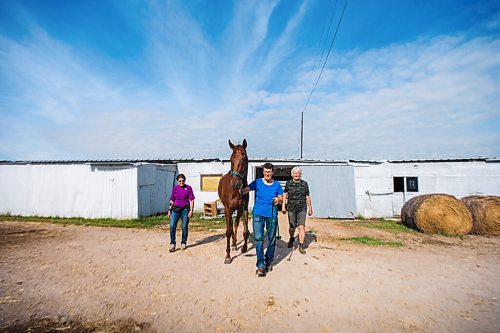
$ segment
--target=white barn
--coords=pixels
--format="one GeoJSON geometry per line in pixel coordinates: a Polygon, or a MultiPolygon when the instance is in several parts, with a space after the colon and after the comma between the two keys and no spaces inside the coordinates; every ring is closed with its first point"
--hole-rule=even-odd
{"type": "MultiPolygon", "coordinates": [[[[290,172],[293,166],[300,166],[303,171],[303,179],[308,181],[311,192],[311,197],[316,217],[355,217],[356,209],[354,186],[354,168],[346,161],[321,161],[254,159],[250,159],[247,178],[249,182],[262,176],[262,165],[267,162],[273,163],[275,170],[274,179],[278,180],[284,188],[285,181],[292,178],[290,172]]],[[[196,197],[195,206],[197,210],[203,208],[203,203],[218,200],[218,194],[216,185],[220,177],[230,171],[230,160],[220,160],[209,163],[178,163],[178,172],[186,175],[188,184],[192,186],[196,197]],[[210,178],[214,181],[207,182],[210,178]]],[[[253,207],[253,195],[250,195],[250,207],[253,207]]]]}
{"type": "Polygon", "coordinates": [[[140,163],[116,161],[98,162],[80,162],[30,162],[4,163],[0,164],[0,213],[5,215],[71,217],[128,219],[151,215],[164,212],[164,203],[170,193],[177,168],[175,164],[164,164],[140,163]]]}
{"type": "Polygon", "coordinates": [[[380,217],[399,216],[403,205],[412,197],[425,194],[440,193],[450,194],[460,198],[471,195],[481,194],[488,195],[500,195],[500,159],[494,158],[479,158],[475,159],[431,160],[369,162],[353,162],[355,173],[355,185],[357,214],[366,217],[380,217]]]}
{"type": "MultiPolygon", "coordinates": [[[[361,216],[366,218],[399,216],[403,204],[414,196],[433,193],[445,193],[460,197],[477,194],[500,195],[500,158],[477,158],[474,159],[424,160],[385,161],[337,161],[250,159],[248,180],[251,181],[259,176],[258,171],[265,162],[271,162],[276,166],[275,177],[283,184],[291,177],[289,172],[293,166],[299,165],[303,171],[303,179],[309,182],[315,217],[352,218],[361,216]]],[[[178,163],[179,172],[185,174],[197,197],[196,209],[202,210],[204,202],[215,201],[218,197],[215,187],[204,188],[205,178],[220,177],[231,169],[229,160],[221,160],[208,163],[196,163],[184,162],[178,163]]],[[[252,195],[250,205],[253,205],[252,195]]]]}
{"type": "MultiPolygon", "coordinates": [[[[201,212],[204,203],[218,199],[217,188],[218,179],[230,169],[229,159],[159,160],[82,161],[48,161],[0,162],[0,214],[32,216],[45,216],[129,219],[166,212],[168,199],[175,182],[175,174],[182,173],[186,175],[188,184],[192,186],[196,196],[195,209],[201,212]]],[[[315,217],[347,218],[362,217],[389,217],[398,216],[404,203],[413,196],[431,193],[446,193],[461,197],[476,194],[500,195],[500,158],[476,158],[470,159],[383,161],[345,161],[249,159],[248,181],[261,176],[263,163],[270,162],[276,166],[275,178],[283,184],[290,178],[290,169],[298,164],[303,170],[303,179],[309,182],[315,217]]],[[[253,195],[249,205],[253,207],[253,195]]]]}

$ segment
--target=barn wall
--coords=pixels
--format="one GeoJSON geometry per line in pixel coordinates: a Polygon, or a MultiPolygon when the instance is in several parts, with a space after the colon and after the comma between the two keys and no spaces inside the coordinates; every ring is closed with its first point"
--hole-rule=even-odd
{"type": "MultiPolygon", "coordinates": [[[[98,164],[0,164],[0,214],[98,218],[133,218],[166,212],[167,204],[177,173],[184,173],[187,177],[187,183],[193,187],[196,196],[195,207],[196,211],[202,211],[204,202],[213,202],[219,197],[217,191],[201,191],[201,175],[222,175],[230,171],[230,163],[226,161],[188,162],[175,165],[164,165],[147,163],[139,164],[108,165],[98,164]]],[[[451,162],[358,163],[349,163],[354,169],[355,204],[350,206],[356,208],[356,215],[371,217],[397,216],[405,202],[413,196],[430,193],[446,193],[461,197],[474,194],[500,195],[500,163],[493,161],[451,162]],[[418,177],[419,185],[419,192],[394,193],[393,188],[393,177],[412,177],[418,177]]],[[[306,169],[310,166],[311,174],[304,174],[304,178],[310,185],[315,212],[320,213],[322,208],[331,209],[330,205],[324,199],[352,192],[347,183],[338,193],[329,192],[330,187],[322,183],[324,170],[334,169],[347,164],[307,163],[297,163],[306,169]]],[[[248,181],[255,179],[255,168],[262,166],[263,162],[250,162],[249,167],[248,181]]],[[[275,166],[294,166],[294,162],[274,161],[275,166]]],[[[253,206],[254,195],[250,195],[250,206],[253,206]]]]}
{"type": "Polygon", "coordinates": [[[220,162],[195,163],[178,163],[178,173],[183,173],[186,177],[186,183],[192,187],[195,195],[195,210],[199,212],[203,211],[203,204],[206,202],[212,202],[218,199],[218,195],[217,191],[201,191],[201,175],[222,175],[228,172],[230,168],[230,162],[220,162]]]}
{"type": "MultiPolygon", "coordinates": [[[[231,168],[231,165],[229,161],[218,161],[216,162],[194,163],[178,163],[178,172],[184,174],[187,178],[186,182],[192,187],[196,197],[195,202],[195,210],[201,212],[203,209],[203,204],[207,202],[212,202],[218,199],[218,191],[201,191],[201,175],[223,175],[229,172],[231,168]]],[[[256,167],[260,167],[264,164],[260,162],[249,162],[247,180],[249,183],[255,179],[255,175],[256,167]]],[[[282,162],[273,162],[274,166],[286,165],[290,165],[290,163],[282,162]]],[[[251,193],[250,198],[249,206],[253,208],[254,197],[251,193]]]]}
{"type": "Polygon", "coordinates": [[[403,204],[414,196],[433,193],[444,193],[453,195],[459,198],[475,194],[481,194],[500,195],[500,163],[490,162],[422,162],[367,164],[361,164],[355,165],[355,176],[356,198],[358,214],[367,217],[374,217],[395,216],[399,215],[403,204]],[[402,193],[393,191],[393,177],[418,177],[419,191],[402,193]]]}
{"type": "Polygon", "coordinates": [[[137,186],[137,169],[130,165],[93,165],[89,164],[67,165],[0,165],[0,214],[6,214],[32,216],[49,216],[95,218],[136,218],[138,213],[137,186]]]}
{"type": "MultiPolygon", "coordinates": [[[[303,166],[305,179],[309,184],[313,201],[314,217],[352,217],[355,210],[354,184],[352,167],[345,164],[331,164],[317,163],[312,165],[303,163],[292,163],[284,161],[270,161],[277,167],[291,167],[297,165],[303,166]],[[344,172],[348,169],[347,173],[344,172]]],[[[201,212],[205,202],[212,202],[218,199],[218,195],[217,191],[201,191],[201,175],[224,175],[230,171],[230,161],[224,162],[192,163],[179,163],[178,166],[179,173],[185,174],[187,178],[187,183],[192,186],[196,197],[195,202],[195,210],[201,212]]],[[[248,182],[254,181],[256,175],[256,168],[262,166],[264,162],[250,162],[247,178],[248,182]]],[[[251,191],[249,205],[251,210],[254,204],[254,195],[251,191]]],[[[281,182],[283,187],[285,182],[281,182]]]]}
{"type": "Polygon", "coordinates": [[[313,216],[323,218],[354,218],[356,210],[356,201],[354,183],[354,171],[352,166],[345,165],[311,166],[301,166],[303,173],[302,178],[308,182],[313,209],[313,216]]]}

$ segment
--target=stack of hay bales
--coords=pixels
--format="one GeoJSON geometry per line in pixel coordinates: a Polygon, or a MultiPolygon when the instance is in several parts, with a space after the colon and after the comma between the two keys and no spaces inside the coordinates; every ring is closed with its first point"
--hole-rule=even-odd
{"type": "Polygon", "coordinates": [[[435,233],[451,235],[462,235],[467,234],[471,231],[472,225],[472,217],[464,203],[453,196],[445,194],[428,194],[415,197],[409,200],[403,207],[401,213],[402,222],[407,226],[425,233],[435,233]]]}
{"type": "Polygon", "coordinates": [[[463,198],[462,200],[472,214],[473,224],[471,233],[479,235],[489,235],[500,236],[500,196],[485,196],[475,195],[463,198]]]}

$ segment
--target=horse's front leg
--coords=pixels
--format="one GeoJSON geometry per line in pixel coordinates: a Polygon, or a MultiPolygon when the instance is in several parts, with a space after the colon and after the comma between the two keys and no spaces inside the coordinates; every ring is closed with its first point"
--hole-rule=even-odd
{"type": "Polygon", "coordinates": [[[232,248],[235,252],[237,249],[237,233],[241,216],[241,210],[237,210],[237,213],[234,225],[232,248]]]}
{"type": "Polygon", "coordinates": [[[227,240],[226,255],[224,263],[229,265],[232,261],[230,254],[230,240],[233,232],[232,221],[232,213],[229,209],[225,208],[226,228],[226,238],[227,240]]]}
{"type": "Polygon", "coordinates": [[[244,253],[247,251],[248,247],[247,247],[249,235],[248,224],[248,210],[244,210],[243,215],[244,223],[246,223],[246,227],[244,229],[243,233],[244,243],[242,249],[242,253],[244,253]]]}

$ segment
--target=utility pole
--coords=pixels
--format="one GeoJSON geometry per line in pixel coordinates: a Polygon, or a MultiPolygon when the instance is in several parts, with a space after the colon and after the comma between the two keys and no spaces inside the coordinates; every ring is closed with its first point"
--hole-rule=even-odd
{"type": "MultiPolygon", "coordinates": [[[[308,99],[304,108],[302,111],[301,116],[301,127],[300,148],[300,159],[303,159],[303,128],[304,112],[309,104],[312,95],[315,90],[324,70],[336,38],[337,34],[339,30],[340,24],[344,15],[345,10],[348,2],[348,0],[345,0],[345,3],[343,8],[342,13],[338,22],[336,30],[331,42],[330,45],[329,49],[322,67],[317,79],[309,95],[308,99]]],[[[336,13],[335,12],[335,6],[334,8],[334,12],[332,14],[336,13]]]]}

